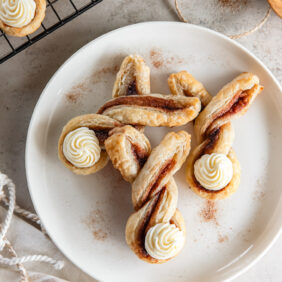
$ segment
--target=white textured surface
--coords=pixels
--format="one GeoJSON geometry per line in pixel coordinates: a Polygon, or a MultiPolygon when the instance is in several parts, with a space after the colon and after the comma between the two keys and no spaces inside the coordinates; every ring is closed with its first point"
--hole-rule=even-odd
{"type": "MultiPolygon", "coordinates": [[[[33,109],[42,90],[52,75],[65,60],[78,49],[89,41],[106,32],[122,26],[138,22],[154,20],[178,20],[173,10],[172,1],[124,1],[105,1],[49,36],[7,62],[0,66],[0,83],[1,87],[0,106],[0,170],[12,177],[17,186],[17,193],[18,203],[28,209],[32,209],[32,204],[27,189],[24,164],[24,154],[26,133],[33,109]]],[[[281,83],[282,79],[282,48],[281,35],[282,21],[272,12],[271,17],[263,28],[256,33],[238,41],[250,50],[267,65],[281,83]]],[[[244,275],[237,279],[237,281],[280,281],[282,273],[281,266],[282,237],[263,259],[244,275]]],[[[217,20],[213,14],[207,14],[207,8],[203,8],[204,14],[198,14],[199,6],[195,9],[192,0],[190,8],[186,1],[183,8],[185,15],[199,15],[199,17],[191,18],[195,22],[224,31],[232,33],[239,30],[236,25],[228,24],[221,25],[216,23],[217,20]]],[[[250,26],[256,22],[266,9],[261,1],[250,1],[258,2],[262,9],[255,8],[256,13],[250,13],[246,20],[242,19],[242,22],[250,23],[250,26]]]]}

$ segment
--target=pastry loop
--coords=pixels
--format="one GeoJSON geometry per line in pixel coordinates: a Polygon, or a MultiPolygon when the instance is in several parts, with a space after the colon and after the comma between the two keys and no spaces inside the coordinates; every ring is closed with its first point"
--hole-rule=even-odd
{"type": "MultiPolygon", "coordinates": [[[[167,134],[160,144],[153,150],[132,184],[132,199],[136,212],[132,214],[128,220],[126,227],[126,241],[139,258],[150,263],[162,263],[177,255],[183,247],[185,235],[185,227],[183,217],[177,209],[178,190],[173,175],[178,171],[188,155],[190,148],[190,136],[187,132],[181,131],[177,133],[173,132],[167,134]],[[165,245],[163,235],[170,241],[168,249],[165,245]],[[157,231],[159,226],[166,226],[162,231],[157,231]],[[152,243],[159,240],[162,241],[158,244],[152,243]],[[153,235],[158,236],[152,238],[153,235]]],[[[109,156],[112,153],[108,152],[109,156]]]]}
{"type": "Polygon", "coordinates": [[[237,190],[240,180],[240,165],[232,148],[234,137],[234,131],[231,124],[231,120],[241,116],[246,112],[258,94],[262,91],[263,87],[259,83],[258,77],[250,73],[242,73],[232,81],[222,88],[214,98],[204,89],[203,85],[194,79],[191,75],[184,71],[176,74],[172,74],[169,78],[169,85],[172,93],[179,95],[186,95],[200,97],[202,104],[206,106],[196,119],[194,127],[196,138],[200,144],[192,151],[188,158],[187,175],[186,174],[187,181],[192,190],[202,197],[213,200],[226,198],[237,190]],[[231,180],[227,183],[230,177],[230,169],[223,170],[220,172],[229,174],[221,176],[222,182],[227,184],[222,187],[220,185],[211,189],[212,183],[206,183],[204,188],[198,180],[203,178],[197,171],[197,178],[194,170],[196,161],[206,154],[210,155],[217,154],[217,159],[222,153],[231,161],[233,174],[231,180]]]}

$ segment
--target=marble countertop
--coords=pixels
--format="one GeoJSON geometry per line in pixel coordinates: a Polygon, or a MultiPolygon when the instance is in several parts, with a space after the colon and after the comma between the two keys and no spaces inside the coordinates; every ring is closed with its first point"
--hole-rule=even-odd
{"type": "MultiPolygon", "coordinates": [[[[173,7],[173,0],[153,1],[124,0],[114,1],[104,1],[50,35],[9,60],[0,66],[0,83],[1,87],[0,106],[0,170],[10,176],[17,186],[17,203],[28,210],[34,210],[28,191],[25,173],[25,143],[28,126],[35,105],[43,89],[58,67],[71,55],[81,47],[95,38],[111,30],[134,23],[148,21],[179,21],[173,7]]],[[[260,30],[246,37],[236,40],[262,60],[273,73],[281,84],[282,82],[282,20],[271,11],[270,18],[260,30]]],[[[273,247],[257,264],[235,281],[281,281],[282,273],[280,255],[282,251],[282,237],[280,237],[273,247]]],[[[226,18],[224,24],[217,21],[213,15],[208,14],[208,9],[204,9],[204,14],[199,13],[199,7],[191,4],[190,8],[186,1],[183,5],[183,12],[187,14],[193,23],[200,24],[228,33],[238,32],[242,29],[242,25],[238,25],[238,16],[233,26],[226,18]]],[[[255,12],[241,19],[241,23],[246,25],[256,23],[267,9],[267,1],[250,1],[259,3],[255,12]]],[[[233,16],[242,8],[235,7],[238,11],[231,11],[233,16]]],[[[252,10],[252,4],[247,8],[252,10]]]]}

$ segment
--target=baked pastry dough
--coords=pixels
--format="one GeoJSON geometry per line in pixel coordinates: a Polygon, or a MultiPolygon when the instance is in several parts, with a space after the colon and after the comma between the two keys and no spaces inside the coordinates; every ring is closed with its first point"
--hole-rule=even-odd
{"type": "Polygon", "coordinates": [[[170,90],[173,95],[181,95],[191,97],[197,97],[200,99],[203,106],[204,107],[209,103],[212,98],[212,97],[205,88],[202,83],[196,80],[191,74],[186,71],[182,71],[180,72],[171,74],[168,79],[168,83],[170,90]]]}
{"type": "Polygon", "coordinates": [[[170,127],[183,125],[194,119],[198,114],[201,108],[200,100],[196,97],[189,97],[155,94],[151,94],[149,95],[142,95],[124,96],[113,99],[109,101],[101,107],[97,113],[100,114],[106,115],[119,121],[125,124],[137,125],[160,126],[166,126],[170,127]]]}
{"type": "Polygon", "coordinates": [[[145,63],[142,57],[138,55],[128,55],[123,61],[119,71],[117,74],[112,93],[113,98],[122,96],[137,95],[145,95],[150,94],[150,69],[145,63]]]}
{"type": "Polygon", "coordinates": [[[106,165],[108,161],[108,157],[106,152],[104,148],[104,142],[108,137],[109,131],[116,127],[123,125],[115,120],[106,116],[95,114],[88,114],[86,115],[79,116],[70,120],[64,127],[60,136],[58,144],[58,154],[59,158],[66,167],[75,173],[81,175],[86,175],[94,173],[101,169],[106,165]],[[89,167],[77,167],[68,161],[65,156],[63,150],[63,145],[65,138],[67,134],[81,127],[85,127],[93,130],[97,138],[98,138],[101,149],[100,158],[93,166],[89,167]]]}
{"type": "Polygon", "coordinates": [[[109,136],[105,142],[105,147],[108,154],[115,168],[119,170],[124,179],[129,182],[133,182],[137,175],[139,171],[146,161],[151,151],[151,146],[149,141],[147,137],[142,133],[130,125],[126,125],[126,126],[114,128],[114,129],[110,131],[109,136]]]}
{"type": "Polygon", "coordinates": [[[196,119],[194,128],[197,139],[200,144],[192,152],[188,158],[186,178],[188,183],[192,190],[202,197],[210,200],[223,199],[229,196],[237,190],[240,182],[240,165],[232,148],[234,137],[234,132],[230,121],[233,119],[243,115],[248,109],[258,94],[262,91],[263,87],[259,83],[259,79],[257,76],[250,73],[243,73],[223,87],[204,109],[196,119]],[[203,187],[196,179],[194,171],[194,163],[205,154],[211,154],[213,153],[224,154],[231,160],[233,168],[233,177],[227,186],[219,190],[209,190],[203,187]]]}
{"type": "MultiPolygon", "coordinates": [[[[19,37],[22,37],[32,33],[36,31],[40,26],[45,16],[46,4],[46,0],[34,0],[35,4],[36,4],[35,13],[33,19],[26,25],[22,27],[16,27],[10,26],[0,19],[0,29],[4,31],[7,35],[19,37]]],[[[24,11],[21,13],[25,15],[24,11]]]]}
{"type": "Polygon", "coordinates": [[[176,251],[173,256],[163,259],[158,259],[153,257],[146,251],[145,244],[145,239],[148,231],[158,224],[164,223],[168,223],[177,228],[178,232],[181,232],[181,236],[185,237],[185,226],[183,218],[180,212],[176,209],[178,196],[178,191],[173,176],[180,168],[189,153],[190,147],[190,136],[186,131],[181,131],[177,133],[173,132],[168,133],[163,140],[157,147],[153,149],[147,161],[137,176],[132,185],[132,198],[134,207],[136,212],[132,214],[128,220],[126,227],[126,240],[128,244],[138,257],[143,260],[150,263],[163,263],[176,256],[181,249],[182,245],[176,251]]]}

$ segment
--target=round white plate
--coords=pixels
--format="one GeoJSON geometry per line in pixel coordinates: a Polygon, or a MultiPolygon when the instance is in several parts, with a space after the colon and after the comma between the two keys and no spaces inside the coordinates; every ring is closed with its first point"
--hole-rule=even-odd
{"type": "MultiPolygon", "coordinates": [[[[26,148],[26,169],[29,187],[35,208],[52,239],[65,255],[84,271],[95,278],[105,281],[175,281],[201,280],[205,281],[222,280],[236,276],[256,261],[269,247],[278,235],[282,225],[281,183],[282,137],[282,101],[281,88],[275,79],[261,62],[235,42],[213,31],[192,25],[168,22],[151,22],[129,26],[109,33],[91,42],[76,53],[57,71],[44,90],[34,111],[29,129],[26,148]],[[124,230],[128,217],[133,213],[130,185],[124,181],[110,163],[102,171],[90,176],[78,176],[73,174],[60,163],[57,156],[57,142],[63,126],[73,117],[87,113],[95,113],[100,106],[111,98],[111,93],[116,73],[124,57],[132,52],[142,55],[151,69],[152,92],[168,93],[167,78],[170,73],[186,69],[199,79],[214,96],[224,85],[241,72],[248,71],[258,75],[265,89],[258,97],[246,115],[233,122],[236,136],[234,146],[242,168],[241,184],[237,192],[228,199],[217,202],[212,206],[189,190],[184,177],[185,164],[175,177],[179,190],[179,208],[185,218],[187,231],[187,242],[179,256],[164,265],[150,265],[138,259],[125,242],[124,230]]],[[[148,128],[146,132],[154,147],[160,141],[166,132],[180,129],[148,128]]],[[[193,135],[192,123],[182,127],[193,135]]]]}

